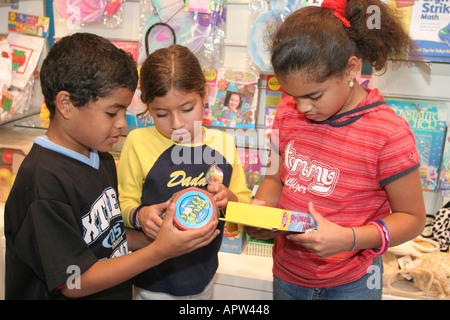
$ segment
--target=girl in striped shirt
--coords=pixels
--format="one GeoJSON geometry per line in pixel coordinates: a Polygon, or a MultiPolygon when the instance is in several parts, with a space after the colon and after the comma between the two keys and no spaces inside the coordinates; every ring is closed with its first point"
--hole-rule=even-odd
{"type": "Polygon", "coordinates": [[[398,245],[417,236],[424,228],[425,211],[419,173],[419,159],[413,135],[407,123],[388,106],[377,90],[365,90],[355,81],[363,60],[369,62],[375,70],[382,70],[390,57],[403,57],[407,49],[412,47],[411,40],[385,4],[377,0],[325,0],[320,7],[305,7],[291,14],[278,29],[273,40],[271,61],[280,85],[289,96],[281,101],[274,122],[272,134],[271,166],[252,203],[310,213],[317,223],[316,232],[301,234],[290,234],[246,227],[251,236],[262,239],[277,236],[273,249],[274,299],[380,299],[382,290],[382,266],[381,255],[391,245],[398,245]],[[372,17],[370,7],[375,5],[379,15],[372,17]]]}

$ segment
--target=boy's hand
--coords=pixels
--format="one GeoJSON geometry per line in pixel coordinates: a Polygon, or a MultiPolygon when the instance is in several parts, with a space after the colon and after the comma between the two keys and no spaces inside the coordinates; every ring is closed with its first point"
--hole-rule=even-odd
{"type": "Polygon", "coordinates": [[[173,223],[173,219],[176,208],[175,204],[173,202],[167,210],[163,222],[156,238],[152,245],[158,246],[162,255],[166,257],[167,259],[186,254],[201,247],[208,245],[221,231],[217,229],[218,221],[216,220],[212,221],[203,227],[184,231],[178,229],[173,223]]]}
{"type": "Polygon", "coordinates": [[[236,195],[221,183],[219,183],[212,185],[208,185],[207,190],[208,192],[212,194],[218,208],[219,209],[221,210],[226,208],[228,201],[238,201],[238,199],[236,195]]]}

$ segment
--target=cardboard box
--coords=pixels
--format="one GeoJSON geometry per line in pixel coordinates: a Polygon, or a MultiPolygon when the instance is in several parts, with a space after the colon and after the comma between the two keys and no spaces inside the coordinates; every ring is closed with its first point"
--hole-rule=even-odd
{"type": "Polygon", "coordinates": [[[315,228],[316,224],[314,220],[310,214],[263,206],[233,202],[228,202],[226,213],[226,217],[221,219],[225,221],[250,226],[258,227],[273,230],[280,230],[296,232],[306,232],[315,228]]]}
{"type": "Polygon", "coordinates": [[[245,232],[243,228],[236,229],[231,231],[230,232],[225,225],[224,229],[222,241],[220,251],[225,252],[238,254],[242,253],[245,247],[247,238],[245,232]]]}

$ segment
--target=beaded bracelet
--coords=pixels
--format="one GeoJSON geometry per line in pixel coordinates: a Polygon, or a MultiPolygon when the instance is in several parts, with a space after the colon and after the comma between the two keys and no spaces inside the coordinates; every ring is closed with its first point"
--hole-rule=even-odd
{"type": "Polygon", "coordinates": [[[382,247],[379,249],[372,249],[371,251],[379,255],[381,255],[385,253],[388,249],[390,240],[389,233],[387,226],[382,220],[376,219],[378,220],[372,221],[371,221],[367,224],[372,225],[374,225],[379,231],[381,235],[382,241],[382,247]]]}
{"type": "Polygon", "coordinates": [[[145,206],[143,205],[141,205],[137,207],[132,214],[132,225],[136,227],[137,229],[141,229],[141,227],[138,220],[138,214],[140,210],[145,206]]]}

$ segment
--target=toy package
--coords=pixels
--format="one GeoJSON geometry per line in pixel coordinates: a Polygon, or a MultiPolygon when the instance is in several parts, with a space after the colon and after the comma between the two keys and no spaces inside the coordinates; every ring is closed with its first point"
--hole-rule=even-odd
{"type": "Polygon", "coordinates": [[[122,24],[123,18],[123,14],[122,3],[126,0],[55,0],[53,1],[56,11],[56,22],[60,24],[64,23],[72,29],[78,29],[84,26],[90,25],[92,24],[103,25],[108,28],[117,28],[122,24]]]}
{"type": "Polygon", "coordinates": [[[35,71],[45,42],[44,38],[13,32],[12,32],[7,35],[7,39],[10,45],[12,52],[12,65],[13,76],[11,85],[16,88],[23,90],[35,71]]]}
{"type": "Polygon", "coordinates": [[[226,217],[220,219],[222,220],[239,224],[244,225],[257,227],[272,230],[278,230],[296,232],[302,233],[307,232],[312,232],[316,228],[316,224],[312,216],[308,213],[296,212],[282,209],[235,202],[229,201],[227,207],[226,217]]]}
{"type": "Polygon", "coordinates": [[[174,217],[174,224],[181,230],[193,229],[203,227],[211,221],[218,218],[218,211],[213,197],[206,191],[199,188],[192,187],[183,190],[174,194],[171,199],[171,203],[175,201],[176,207],[176,211],[174,217]]]}
{"type": "Polygon", "coordinates": [[[270,60],[270,44],[268,40],[271,34],[275,31],[277,26],[281,24],[289,14],[302,7],[304,1],[290,0],[254,0],[250,2],[249,10],[250,20],[252,24],[248,33],[247,51],[251,61],[261,73],[273,73],[273,69],[270,60]]]}
{"type": "Polygon", "coordinates": [[[138,65],[142,65],[143,62],[148,55],[157,49],[167,47],[176,43],[187,47],[199,58],[201,65],[218,66],[220,59],[220,46],[224,40],[224,34],[223,30],[225,21],[224,0],[207,1],[203,4],[195,1],[165,0],[140,0],[141,13],[140,20],[140,49],[138,65]]]}
{"type": "Polygon", "coordinates": [[[238,146],[237,151],[244,173],[246,179],[247,187],[251,190],[255,192],[255,186],[259,186],[260,182],[262,181],[261,174],[262,169],[261,168],[261,163],[260,154],[262,151],[256,149],[244,148],[239,148],[238,146]]]}
{"type": "Polygon", "coordinates": [[[5,37],[0,40],[0,90],[7,89],[11,86],[12,82],[12,51],[8,41],[5,37]]]}
{"type": "Polygon", "coordinates": [[[49,22],[49,18],[45,17],[41,17],[13,12],[9,12],[8,19],[8,36],[0,42],[0,51],[1,55],[0,64],[0,104],[1,112],[0,121],[11,119],[15,114],[22,114],[28,111],[31,106],[35,80],[38,74],[37,69],[38,64],[45,41],[44,37],[48,34],[49,22]]]}
{"type": "Polygon", "coordinates": [[[243,228],[239,228],[234,230],[229,230],[225,224],[224,228],[222,241],[220,251],[230,253],[241,254],[245,248],[247,239],[246,234],[243,228]]]}

